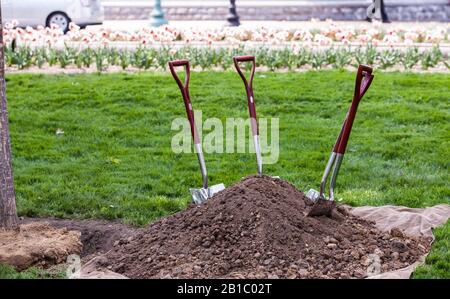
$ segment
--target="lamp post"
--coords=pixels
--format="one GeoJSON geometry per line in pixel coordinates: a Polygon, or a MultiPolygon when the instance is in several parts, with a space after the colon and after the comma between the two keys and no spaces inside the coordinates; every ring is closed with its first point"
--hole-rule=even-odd
{"type": "Polygon", "coordinates": [[[229,13],[227,16],[228,25],[231,26],[239,26],[240,24],[239,17],[237,14],[235,2],[237,1],[233,0],[230,0],[229,13]]]}
{"type": "Polygon", "coordinates": [[[151,18],[150,25],[154,27],[157,27],[168,23],[168,22],[164,17],[164,12],[162,11],[161,4],[161,0],[155,0],[154,3],[154,5],[151,14],[150,13],[151,18]]]}

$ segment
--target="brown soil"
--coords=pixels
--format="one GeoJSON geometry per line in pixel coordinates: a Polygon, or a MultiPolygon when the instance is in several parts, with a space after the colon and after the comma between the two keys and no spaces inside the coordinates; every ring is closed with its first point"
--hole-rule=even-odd
{"type": "Polygon", "coordinates": [[[84,260],[88,260],[92,254],[98,254],[105,253],[113,248],[114,243],[121,239],[131,237],[137,234],[141,229],[132,226],[126,225],[116,221],[96,220],[75,220],[51,218],[26,218],[21,221],[24,223],[29,223],[44,222],[53,227],[77,231],[81,233],[81,240],[83,247],[80,255],[84,260]]]}
{"type": "Polygon", "coordinates": [[[80,233],[76,231],[69,231],[66,229],[57,229],[45,223],[30,223],[21,225],[18,230],[10,231],[0,231],[0,264],[3,263],[13,266],[19,270],[23,270],[31,266],[36,265],[45,267],[56,264],[65,262],[68,255],[73,254],[79,254],[82,249],[82,244],[80,240],[80,233]]]}
{"type": "Polygon", "coordinates": [[[339,207],[332,217],[306,217],[312,205],[304,194],[285,181],[264,176],[262,177],[250,176],[221,192],[201,206],[192,205],[186,210],[165,218],[158,220],[134,236],[120,240],[112,250],[99,259],[99,265],[131,278],[307,278],[362,278],[367,276],[368,270],[377,268],[373,254],[379,257],[381,273],[409,266],[428,250],[429,243],[423,239],[406,238],[398,229],[390,233],[384,233],[376,229],[373,224],[347,214],[344,209],[339,207]]]}

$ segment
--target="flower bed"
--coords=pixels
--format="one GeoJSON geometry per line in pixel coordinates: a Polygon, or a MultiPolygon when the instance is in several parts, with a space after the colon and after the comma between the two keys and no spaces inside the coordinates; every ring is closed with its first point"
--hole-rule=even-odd
{"type": "Polygon", "coordinates": [[[48,28],[18,28],[16,23],[6,24],[4,32],[6,62],[8,66],[22,69],[32,66],[42,67],[49,66],[88,68],[95,64],[97,71],[104,71],[110,66],[119,66],[124,70],[131,67],[140,69],[165,68],[169,60],[181,58],[189,58],[194,67],[199,65],[202,69],[219,68],[228,69],[231,65],[231,56],[243,53],[257,55],[259,65],[272,69],[296,69],[304,67],[311,67],[317,69],[325,67],[342,68],[363,63],[386,69],[400,66],[406,69],[439,67],[443,69],[449,69],[449,42],[448,27],[442,26],[427,30],[423,28],[383,28],[380,23],[356,29],[352,27],[339,27],[331,21],[327,27],[320,29],[271,29],[265,28],[251,29],[242,27],[217,29],[187,29],[181,30],[167,26],[156,28],[144,28],[136,32],[113,31],[106,28],[80,30],[78,26],[71,24],[69,33],[64,34],[55,26],[48,28]]]}
{"type": "Polygon", "coordinates": [[[30,27],[24,28],[17,28],[18,22],[13,22],[5,25],[5,42],[10,42],[17,37],[25,43],[52,44],[64,42],[101,43],[105,45],[116,42],[137,42],[144,45],[165,44],[181,41],[187,44],[192,43],[203,43],[209,45],[216,43],[238,44],[249,41],[265,43],[273,45],[289,42],[305,42],[315,45],[325,46],[334,43],[339,43],[345,46],[354,43],[378,45],[411,45],[417,43],[449,43],[449,25],[442,25],[427,29],[420,25],[412,25],[407,27],[401,26],[386,28],[380,23],[375,22],[369,25],[356,27],[351,25],[341,26],[329,20],[326,26],[314,27],[299,29],[260,28],[238,27],[210,28],[187,28],[183,29],[167,26],[156,28],[146,27],[135,32],[117,31],[105,28],[80,29],[76,24],[70,24],[70,31],[65,35],[55,26],[48,28],[40,26],[35,29],[30,27]]]}

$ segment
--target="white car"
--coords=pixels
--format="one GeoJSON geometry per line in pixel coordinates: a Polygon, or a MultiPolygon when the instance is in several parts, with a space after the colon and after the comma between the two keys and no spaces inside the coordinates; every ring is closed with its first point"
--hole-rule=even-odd
{"type": "Polygon", "coordinates": [[[57,24],[65,33],[68,29],[69,23],[73,22],[81,27],[89,25],[102,24],[104,19],[104,10],[99,0],[44,0],[40,1],[32,0],[1,0],[3,20],[4,23],[16,20],[19,22],[19,26],[23,27],[30,26],[34,27],[39,25],[48,26],[52,24],[57,24]]]}

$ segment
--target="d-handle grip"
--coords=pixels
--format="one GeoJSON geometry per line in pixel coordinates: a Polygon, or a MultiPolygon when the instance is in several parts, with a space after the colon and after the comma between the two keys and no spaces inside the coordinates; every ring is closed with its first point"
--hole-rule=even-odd
{"type": "Polygon", "coordinates": [[[249,55],[245,56],[234,56],[233,59],[234,61],[239,62],[244,62],[251,61],[255,62],[255,56],[252,56],[249,55]]]}
{"type": "Polygon", "coordinates": [[[253,135],[259,135],[259,129],[257,123],[256,108],[254,100],[253,87],[252,87],[256,66],[256,61],[255,56],[234,56],[233,59],[235,67],[242,80],[243,80],[247,95],[248,105],[250,117],[252,121],[252,129],[253,135]],[[248,81],[241,69],[239,63],[243,62],[252,62],[252,68],[250,73],[250,77],[248,81]]]}
{"type": "Polygon", "coordinates": [[[190,124],[191,129],[191,133],[195,144],[199,144],[200,142],[199,136],[197,130],[195,123],[193,108],[190,99],[189,91],[190,69],[189,60],[178,60],[176,61],[172,61],[168,62],[170,71],[180,89],[184,102],[188,120],[190,124]],[[179,78],[176,72],[175,68],[180,66],[185,66],[185,70],[186,74],[184,86],[179,78]]]}
{"type": "Polygon", "coordinates": [[[374,77],[372,74],[373,70],[371,67],[364,65],[359,65],[356,78],[355,84],[355,88],[354,99],[356,99],[360,100],[368,89],[374,77]]]}
{"type": "Polygon", "coordinates": [[[170,61],[168,64],[169,64],[169,68],[171,73],[178,85],[182,93],[187,92],[188,92],[189,87],[190,73],[190,65],[188,60],[178,60],[174,61],[170,61]],[[185,68],[186,75],[185,79],[185,83],[183,84],[179,78],[175,69],[175,68],[180,66],[184,66],[185,68]]]}
{"type": "Polygon", "coordinates": [[[252,90],[252,88],[253,79],[254,75],[256,66],[256,61],[255,56],[234,56],[233,59],[235,67],[243,81],[248,92],[252,90]],[[249,80],[247,80],[241,69],[240,65],[238,64],[241,62],[252,62],[252,69],[251,71],[249,80]]]}

